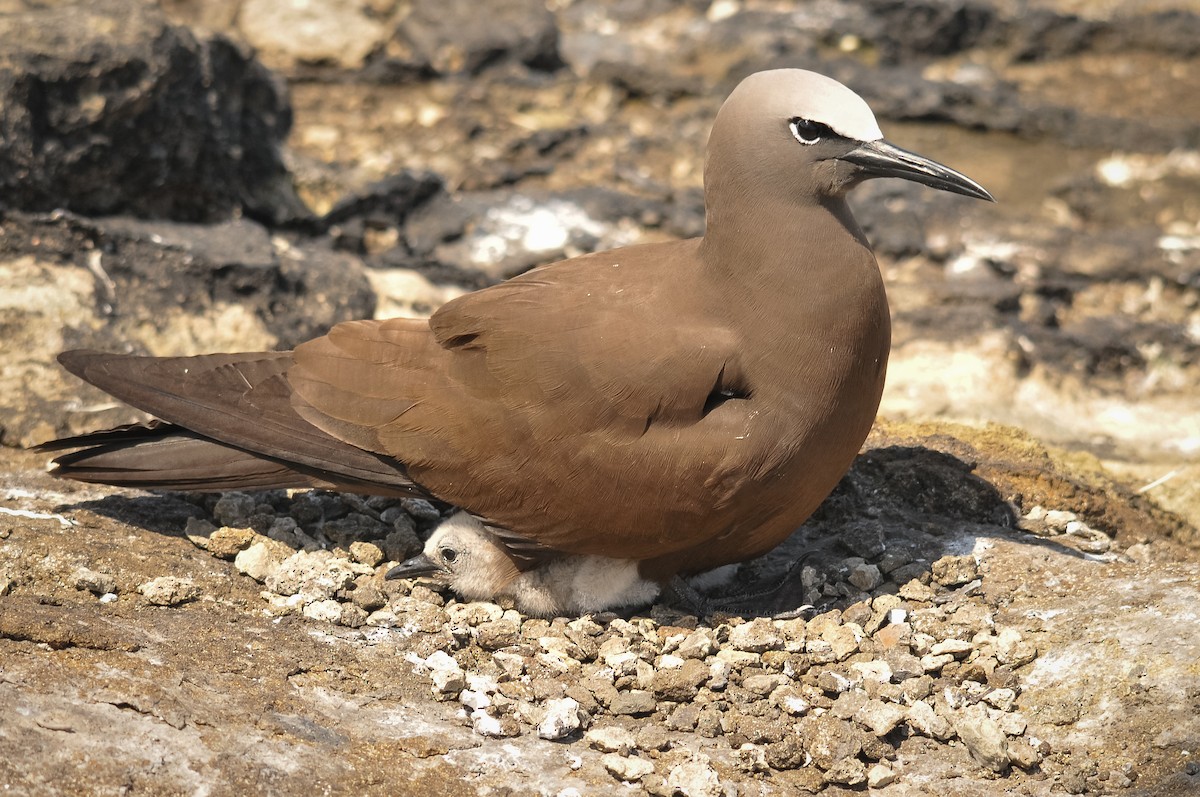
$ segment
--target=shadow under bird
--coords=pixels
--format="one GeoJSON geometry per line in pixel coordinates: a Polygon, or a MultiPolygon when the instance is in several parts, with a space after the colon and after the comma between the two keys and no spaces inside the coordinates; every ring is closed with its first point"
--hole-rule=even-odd
{"type": "Polygon", "coordinates": [[[847,192],[868,177],[897,177],[988,201],[988,191],[962,174],[886,142],[866,102],[838,82],[810,71],[788,69],[755,73],[741,82],[721,107],[711,131],[705,167],[706,228],[702,238],[628,247],[557,262],[444,304],[431,318],[349,321],[291,351],[156,358],[73,350],[58,358],[71,373],[161,420],[49,442],[44,449],[82,449],[56,457],[53,472],[62,477],[131,487],[190,490],[321,487],[369,494],[430,497],[461,509],[433,533],[422,554],[390,570],[389,577],[439,576],[466,600],[511,596],[520,609],[535,614],[578,613],[647,602],[680,578],[756,557],[774,548],[805,521],[846,472],[870,430],[881,397],[890,345],[890,316],[882,278],[871,248],[845,202],[847,192]]]}

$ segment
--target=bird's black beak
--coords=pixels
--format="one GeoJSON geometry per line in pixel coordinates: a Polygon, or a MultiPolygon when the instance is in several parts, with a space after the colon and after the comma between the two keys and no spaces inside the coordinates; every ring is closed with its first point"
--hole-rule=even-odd
{"type": "Polygon", "coordinates": [[[864,142],[849,152],[839,156],[838,159],[858,166],[872,177],[897,177],[914,181],[937,189],[994,202],[990,193],[977,183],[964,175],[932,160],[895,146],[881,139],[876,141],[864,142]]]}
{"type": "Polygon", "coordinates": [[[415,579],[423,576],[446,575],[448,571],[425,554],[422,553],[412,557],[392,568],[383,577],[388,580],[401,579],[415,579]]]}

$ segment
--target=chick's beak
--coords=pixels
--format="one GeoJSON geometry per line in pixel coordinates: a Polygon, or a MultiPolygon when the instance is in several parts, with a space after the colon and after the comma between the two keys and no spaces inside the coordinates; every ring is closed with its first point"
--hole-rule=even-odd
{"type": "Polygon", "coordinates": [[[424,553],[422,553],[408,559],[392,568],[383,577],[388,580],[401,579],[413,579],[425,576],[448,575],[449,571],[443,566],[437,563],[424,553]]]}
{"type": "Polygon", "coordinates": [[[937,162],[891,144],[883,139],[863,143],[854,148],[837,159],[859,166],[869,177],[897,177],[914,181],[938,189],[988,201],[995,201],[989,192],[970,178],[937,162]]]}

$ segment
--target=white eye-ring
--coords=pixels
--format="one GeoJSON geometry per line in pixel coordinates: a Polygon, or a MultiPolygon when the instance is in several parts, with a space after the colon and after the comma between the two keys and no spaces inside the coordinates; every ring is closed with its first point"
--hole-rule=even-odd
{"type": "Polygon", "coordinates": [[[790,120],[789,129],[798,142],[805,145],[812,145],[818,143],[824,135],[830,131],[826,125],[797,117],[790,120]]]}

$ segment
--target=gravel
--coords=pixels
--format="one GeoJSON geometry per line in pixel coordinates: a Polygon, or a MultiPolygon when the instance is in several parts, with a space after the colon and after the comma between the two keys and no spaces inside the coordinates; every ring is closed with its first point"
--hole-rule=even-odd
{"type": "MultiPolygon", "coordinates": [[[[872,534],[855,540],[854,555],[819,572],[805,564],[808,592],[843,597],[796,618],[716,616],[707,621],[657,606],[631,618],[610,613],[548,620],[525,617],[509,606],[489,602],[464,603],[423,583],[382,580],[384,572],[420,545],[420,534],[436,523],[437,509],[426,502],[347,498],[314,491],[260,496],[225,494],[211,506],[214,523],[191,521],[187,532],[193,543],[263,584],[266,611],[349,627],[377,626],[412,638],[411,666],[428,680],[432,698],[456,705],[465,723],[481,737],[501,739],[525,735],[564,745],[584,744],[602,753],[601,764],[616,782],[638,784],[650,794],[723,795],[730,789],[696,742],[719,746],[738,771],[765,778],[772,772],[812,772],[812,787],[881,788],[904,779],[904,771],[888,764],[905,738],[918,735],[935,744],[963,744],[979,766],[996,773],[1035,769],[1049,750],[1027,734],[1028,723],[1020,711],[1020,668],[1037,658],[1036,646],[996,620],[996,611],[973,586],[983,578],[974,556],[943,556],[916,577],[897,582],[894,575],[915,564],[874,544],[872,534]]],[[[138,588],[149,601],[167,605],[198,597],[198,589],[166,577],[138,588]]],[[[83,589],[106,587],[79,569],[72,580],[83,589]]],[[[1077,519],[1051,517],[1063,530],[1077,519]]]]}

